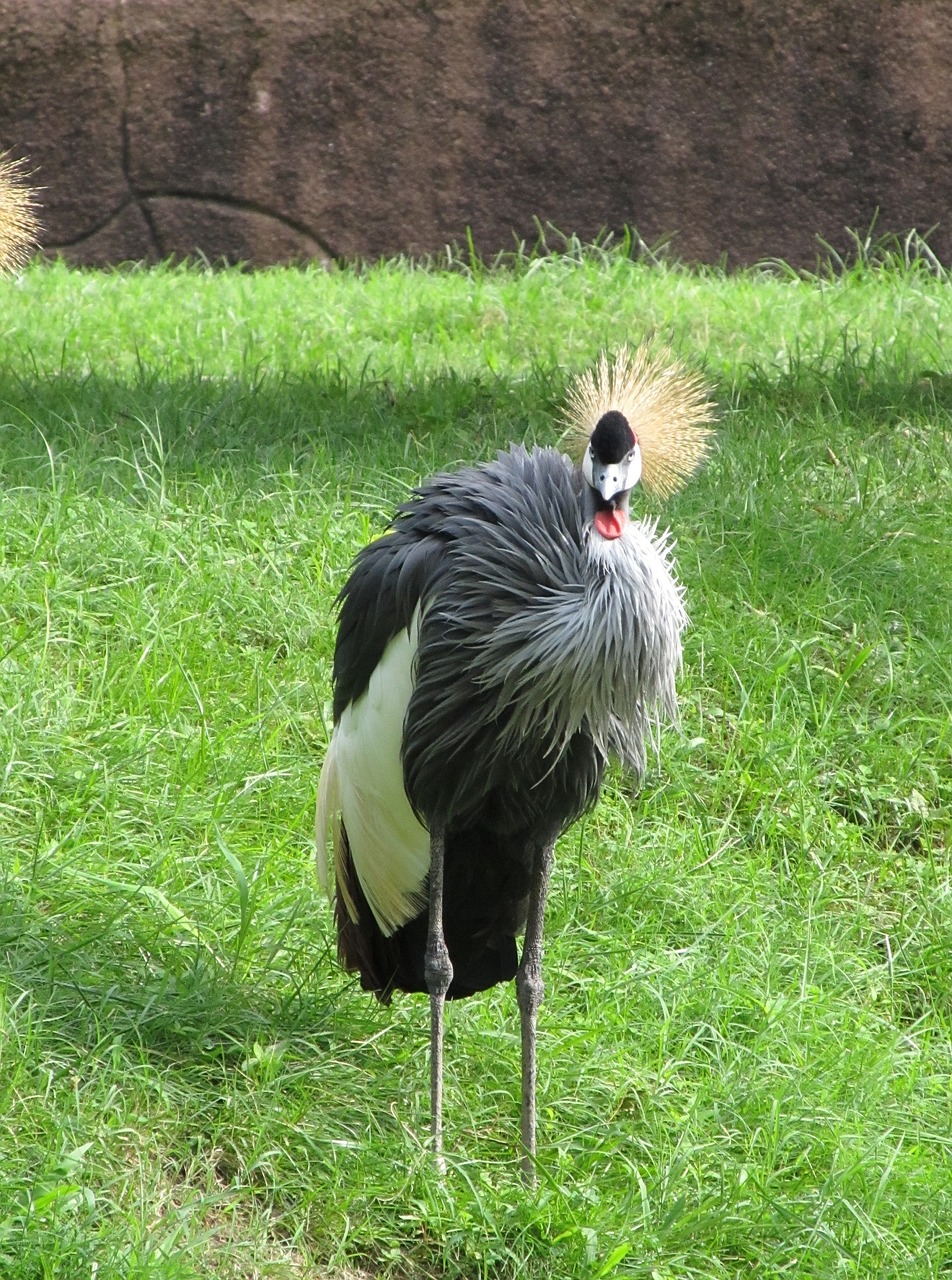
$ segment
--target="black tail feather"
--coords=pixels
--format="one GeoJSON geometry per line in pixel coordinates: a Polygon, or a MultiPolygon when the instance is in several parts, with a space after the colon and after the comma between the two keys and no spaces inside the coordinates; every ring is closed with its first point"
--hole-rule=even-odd
{"type": "MultiPolygon", "coordinates": [[[[464,833],[447,833],[444,905],[444,932],[455,974],[446,998],[463,998],[515,977],[518,961],[515,937],[524,928],[529,876],[526,855],[499,848],[499,839],[472,829],[464,833]]],[[[389,1004],[393,991],[427,992],[424,968],[429,912],[425,910],[386,937],[375,919],[356,874],[345,829],[337,866],[338,886],[335,901],[339,959],[347,970],[359,973],[362,987],[383,1002],[389,1004]],[[358,918],[352,920],[346,902],[353,902],[358,918]]]]}

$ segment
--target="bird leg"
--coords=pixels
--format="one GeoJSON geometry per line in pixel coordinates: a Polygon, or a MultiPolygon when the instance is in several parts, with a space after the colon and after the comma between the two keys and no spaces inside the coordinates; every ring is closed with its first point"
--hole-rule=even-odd
{"type": "Polygon", "coordinates": [[[443,892],[445,833],[443,826],[434,824],[430,828],[430,867],[428,935],[425,956],[425,978],[430,998],[431,1024],[430,1072],[431,1076],[431,1131],[433,1148],[439,1173],[445,1173],[442,1140],[443,1042],[445,998],[453,977],[453,970],[443,931],[443,892]]]}
{"type": "Polygon", "coordinates": [[[542,973],[542,943],[545,903],[554,850],[554,838],[546,841],[537,848],[534,861],[528,913],[521,961],[516,975],[517,997],[520,1011],[522,1054],[521,1136],[523,1149],[522,1171],[524,1181],[531,1186],[535,1185],[536,1129],[536,1034],[537,1016],[544,992],[542,973]]]}

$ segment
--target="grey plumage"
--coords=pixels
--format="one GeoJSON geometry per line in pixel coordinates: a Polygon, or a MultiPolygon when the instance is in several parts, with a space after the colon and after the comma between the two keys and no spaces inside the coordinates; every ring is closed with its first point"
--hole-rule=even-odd
{"type": "MultiPolygon", "coordinates": [[[[680,590],[672,575],[668,543],[648,523],[634,524],[610,558],[582,522],[579,480],[564,457],[553,450],[515,448],[483,467],[469,468],[423,487],[398,516],[391,538],[412,538],[418,529],[440,526],[448,539],[427,583],[420,583],[423,611],[416,681],[405,724],[404,769],[408,795],[419,815],[463,822],[476,814],[495,787],[509,790],[536,787],[556,768],[576,734],[593,757],[593,772],[599,776],[606,756],[613,753],[638,772],[644,768],[644,737],[652,711],[674,712],[674,676],[681,658],[680,634],[686,621],[680,590]]],[[[597,783],[571,806],[567,821],[596,799],[597,783]]]]}
{"type": "Polygon", "coordinates": [[[27,181],[26,168],[23,162],[12,159],[8,154],[0,152],[0,271],[18,271],[25,265],[36,244],[40,229],[37,217],[37,198],[27,181]]]}

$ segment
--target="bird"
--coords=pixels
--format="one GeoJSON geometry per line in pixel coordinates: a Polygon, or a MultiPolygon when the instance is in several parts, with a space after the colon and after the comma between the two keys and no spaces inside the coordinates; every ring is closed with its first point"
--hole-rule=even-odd
{"type": "Polygon", "coordinates": [[[36,199],[34,193],[25,180],[23,163],[0,152],[0,270],[16,271],[26,264],[30,252],[36,245],[39,229],[36,213],[36,199]]]}
{"type": "Polygon", "coordinates": [[[536,1040],[542,981],[543,918],[555,844],[562,832],[596,803],[607,763],[614,757],[640,777],[654,725],[674,715],[686,614],[683,589],[675,574],[672,537],[650,517],[632,518],[630,503],[637,485],[662,498],[677,490],[704,459],[712,439],[713,406],[701,376],[650,340],[601,358],[570,384],[564,408],[563,448],[513,445],[488,461],[437,474],[411,491],[382,535],[359,551],[337,599],[338,625],[333,663],[333,727],[317,786],[317,871],[334,904],[339,961],[385,1004],[396,991],[425,993],[430,999],[430,1130],[437,1166],[446,1173],[443,1139],[443,1034],[445,1001],[470,996],[515,978],[522,1053],[520,1137],[524,1180],[536,1180],[536,1040]]]}

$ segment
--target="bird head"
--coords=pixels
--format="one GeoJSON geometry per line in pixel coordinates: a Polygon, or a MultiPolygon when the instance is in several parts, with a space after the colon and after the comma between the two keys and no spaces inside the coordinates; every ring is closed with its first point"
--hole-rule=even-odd
{"type": "Polygon", "coordinates": [[[643,467],[640,444],[626,417],[619,410],[611,409],[600,417],[591,435],[582,460],[582,474],[586,484],[586,516],[600,535],[610,540],[622,535],[626,524],[631,491],[641,478],[643,467]]]}
{"type": "Polygon", "coordinates": [[[625,532],[632,489],[640,482],[648,492],[664,498],[677,491],[700,464],[710,447],[713,408],[701,379],[663,349],[653,352],[645,342],[633,353],[623,346],[611,366],[605,353],[594,370],[579,375],[570,387],[566,409],[567,428],[564,439],[580,463],[584,486],[584,518],[603,539],[613,540],[625,532]]]}

